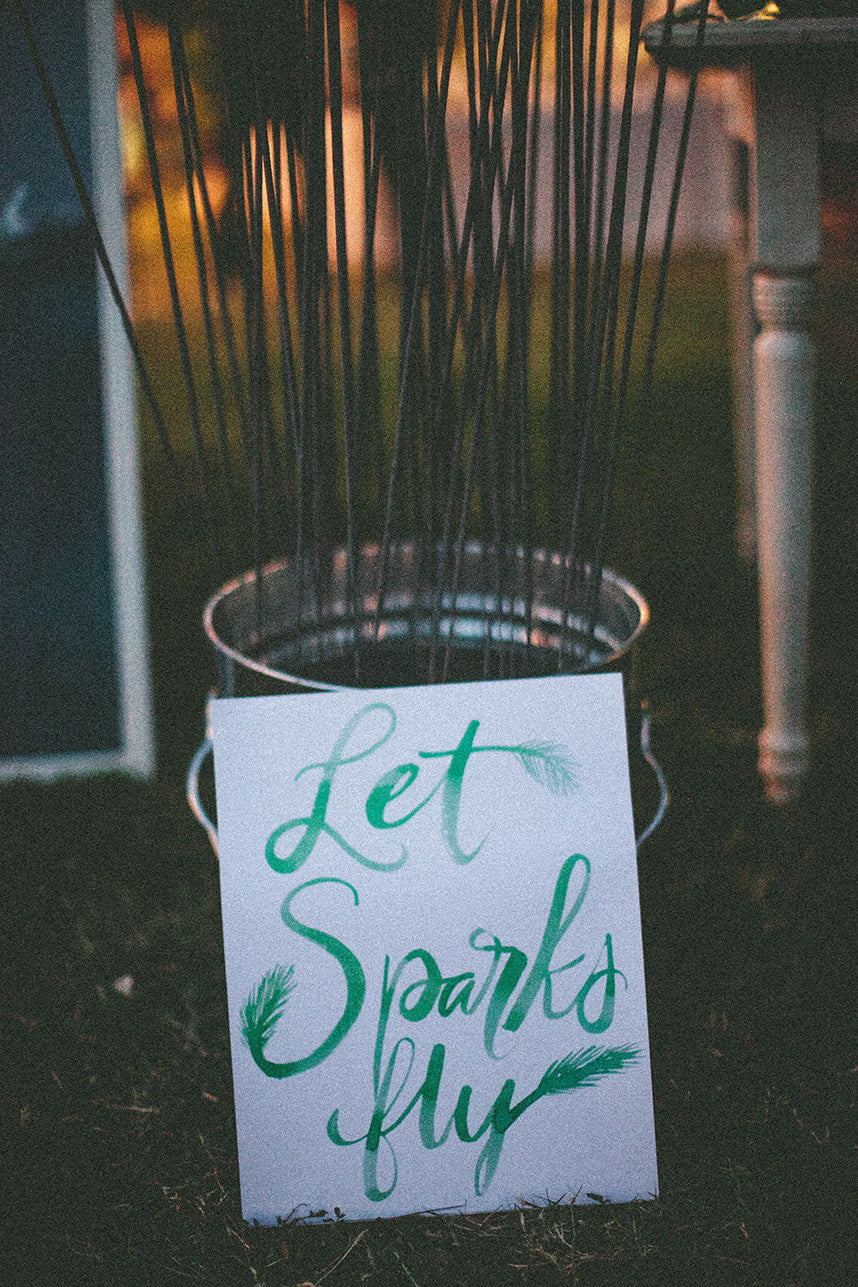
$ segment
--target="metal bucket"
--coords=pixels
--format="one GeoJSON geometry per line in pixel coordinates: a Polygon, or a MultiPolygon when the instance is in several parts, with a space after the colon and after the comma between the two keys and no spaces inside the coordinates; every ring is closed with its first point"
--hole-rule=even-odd
{"type": "MultiPolygon", "coordinates": [[[[636,819],[650,817],[637,836],[639,846],[660,822],[667,804],[666,782],[649,746],[649,720],[633,674],[637,642],[649,619],[647,603],[633,586],[607,569],[603,571],[595,625],[591,630],[585,590],[568,592],[563,556],[543,551],[518,551],[514,563],[504,569],[502,595],[486,587],[497,580],[497,561],[492,551],[476,541],[465,545],[455,593],[439,597],[430,584],[419,590],[415,549],[409,542],[391,546],[387,556],[384,599],[379,613],[376,589],[381,555],[378,546],[366,545],[358,553],[353,589],[348,589],[346,551],[336,551],[328,568],[315,571],[316,584],[286,560],[228,583],[207,603],[203,625],[217,657],[220,697],[401,686],[426,682],[431,655],[442,655],[449,645],[448,681],[503,677],[531,677],[561,673],[624,672],[630,749],[639,745],[647,780],[642,780],[634,754],[630,756],[636,819]],[[355,683],[355,650],[360,656],[359,683],[355,683]]],[[[201,802],[199,788],[200,767],[212,748],[208,735],[191,762],[188,778],[188,802],[216,848],[216,830],[201,802]]]]}

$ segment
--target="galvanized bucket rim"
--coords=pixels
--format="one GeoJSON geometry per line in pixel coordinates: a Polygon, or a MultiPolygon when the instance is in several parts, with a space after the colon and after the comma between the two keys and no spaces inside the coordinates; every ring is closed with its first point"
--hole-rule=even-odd
{"type": "MultiPolygon", "coordinates": [[[[215,627],[215,617],[219,608],[235,593],[248,586],[287,570],[293,565],[293,560],[285,558],[267,563],[260,571],[250,570],[224,584],[208,601],[203,611],[203,624],[205,632],[216,653],[242,668],[284,684],[294,685],[314,691],[350,691],[361,686],[332,683],[279,669],[242,651],[222,638],[215,627]]],[[[602,568],[601,583],[609,585],[629,600],[637,614],[637,622],[628,637],[598,664],[601,668],[619,663],[632,648],[648,624],[650,614],[647,602],[633,584],[608,568],[602,568]]],[[[537,563],[549,564],[558,570],[566,564],[562,554],[541,549],[526,550],[518,546],[515,557],[520,560],[528,558],[537,563]]],[[[467,555],[478,556],[488,552],[479,541],[468,541],[463,549],[467,555]]],[[[360,548],[359,557],[370,558],[379,556],[380,548],[377,544],[367,543],[360,548]]],[[[400,542],[390,547],[390,554],[412,549],[411,542],[400,542]]],[[[344,559],[344,550],[337,550],[333,562],[344,559]]]]}

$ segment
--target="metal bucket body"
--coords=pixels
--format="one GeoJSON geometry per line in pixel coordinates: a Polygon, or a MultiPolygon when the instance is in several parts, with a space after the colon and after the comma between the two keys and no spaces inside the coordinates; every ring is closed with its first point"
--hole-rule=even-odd
{"type": "MultiPolygon", "coordinates": [[[[391,546],[386,556],[385,591],[380,612],[376,592],[381,554],[378,546],[364,545],[357,556],[354,588],[348,585],[346,551],[336,551],[327,569],[299,572],[290,561],[277,562],[225,585],[207,604],[203,625],[217,655],[220,697],[401,686],[426,683],[433,660],[439,665],[449,644],[448,681],[619,671],[624,673],[629,741],[649,766],[647,790],[633,789],[636,811],[651,819],[638,838],[639,844],[659,823],[668,799],[664,778],[650,751],[648,723],[632,672],[636,643],[650,618],[646,602],[634,587],[609,570],[603,570],[594,626],[588,590],[568,586],[564,557],[556,553],[519,550],[498,578],[498,563],[491,550],[475,541],[464,546],[454,593],[440,594],[417,574],[415,547],[408,542],[391,546]],[[641,806],[641,796],[658,797],[658,803],[641,806]],[[499,580],[503,587],[501,595],[490,587],[499,580]],[[355,652],[359,654],[358,680],[355,676],[355,652]]],[[[216,833],[200,802],[197,777],[211,744],[207,739],[192,761],[188,787],[190,805],[216,845],[216,833]]]]}

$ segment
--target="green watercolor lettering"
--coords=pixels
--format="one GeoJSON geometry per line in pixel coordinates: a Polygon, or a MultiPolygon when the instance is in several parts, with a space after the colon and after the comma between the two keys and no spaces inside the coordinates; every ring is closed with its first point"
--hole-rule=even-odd
{"type": "Polygon", "coordinates": [[[461,1087],[453,1113],[444,1128],[438,1134],[435,1123],[445,1063],[445,1047],[440,1042],[433,1046],[424,1080],[405,1108],[393,1120],[388,1122],[413,1070],[415,1049],[414,1042],[405,1037],[395,1044],[376,1094],[370,1125],[365,1134],[349,1139],[340,1132],[339,1109],[334,1110],[327,1123],[328,1138],[339,1147],[365,1142],[363,1171],[365,1191],[370,1201],[382,1201],[392,1193],[397,1181],[398,1167],[393,1146],[389,1138],[419,1105],[418,1132],[422,1144],[428,1151],[444,1145],[453,1128],[460,1141],[471,1144],[488,1135],[475,1165],[474,1184],[476,1195],[482,1195],[491,1183],[497,1169],[507,1131],[527,1110],[546,1096],[575,1091],[593,1085],[606,1076],[617,1075],[638,1062],[641,1052],[631,1046],[602,1049],[593,1046],[569,1054],[549,1065],[534,1090],[514,1104],[515,1081],[507,1078],[479,1127],[471,1131],[468,1118],[474,1089],[468,1084],[461,1087]],[[389,1153],[392,1177],[384,1189],[379,1183],[379,1153],[383,1142],[389,1153]],[[408,1050],[408,1064],[391,1094],[400,1048],[408,1050]]]}
{"type": "Polygon", "coordinates": [[[495,1052],[494,1045],[498,1026],[515,989],[527,967],[528,957],[523,951],[513,946],[500,945],[499,952],[508,956],[495,986],[487,1009],[484,1027],[484,1046],[489,1057],[496,1060],[502,1057],[495,1052]]]}
{"type": "Polygon", "coordinates": [[[488,992],[492,984],[499,965],[500,959],[507,949],[502,946],[497,936],[491,935],[491,943],[482,945],[477,942],[479,936],[487,932],[483,928],[476,928],[469,937],[469,946],[474,950],[492,953],[492,961],[488,976],[473,1002],[468,1006],[463,1003],[462,1008],[465,1013],[469,1015],[475,1012],[488,992]]]}
{"type": "Polygon", "coordinates": [[[527,956],[514,947],[503,945],[494,934],[488,943],[479,943],[478,938],[486,932],[476,928],[469,937],[469,944],[474,950],[492,953],[492,961],[487,977],[471,1001],[476,980],[473,972],[466,972],[448,978],[443,976],[434,958],[426,949],[414,949],[406,955],[391,974],[391,959],[385,956],[379,1018],[373,1065],[374,1087],[378,1090],[383,1045],[396,988],[404,969],[413,961],[421,961],[426,977],[414,981],[405,988],[399,999],[398,1008],[403,1018],[416,1023],[427,1017],[437,1003],[438,1014],[443,1018],[449,1017],[459,1008],[465,1016],[473,1014],[484,1000],[494,981],[501,959],[508,957],[488,1007],[484,1040],[490,1057],[496,1058],[492,1043],[505,1008],[527,965],[527,956]],[[420,994],[418,1000],[408,1001],[416,993],[420,994]]]}
{"type": "Polygon", "coordinates": [[[421,960],[426,970],[426,978],[418,980],[407,987],[400,997],[399,1010],[402,1017],[412,1022],[418,1022],[427,1017],[433,1008],[440,992],[443,980],[440,969],[430,953],[422,949],[414,949],[403,960],[403,966],[412,960],[421,960]],[[413,992],[420,992],[419,999],[409,1007],[405,1002],[413,992]]]}
{"type": "Polygon", "coordinates": [[[457,1008],[461,1008],[464,1014],[469,1014],[467,1003],[473,989],[475,981],[475,976],[471,971],[449,978],[444,979],[438,1002],[438,1012],[441,1017],[449,1017],[457,1008]],[[459,991],[455,992],[456,986],[463,985],[459,991]]]}
{"type": "Polygon", "coordinates": [[[442,785],[443,777],[423,800],[401,818],[390,820],[385,818],[385,810],[390,802],[405,793],[418,776],[419,768],[412,763],[407,763],[390,770],[379,779],[368,797],[365,808],[367,818],[371,825],[379,829],[389,829],[403,825],[416,815],[435,796],[442,785]]]}
{"type": "Polygon", "coordinates": [[[435,1117],[445,1061],[445,1046],[436,1042],[431,1053],[424,1082],[411,1104],[411,1108],[420,1100],[419,1123],[418,1127],[422,1145],[429,1150],[437,1148],[444,1144],[449,1135],[454,1123],[453,1115],[439,1136],[435,1135],[435,1117]]]}
{"type": "Polygon", "coordinates": [[[442,808],[442,834],[450,855],[457,864],[464,865],[472,861],[477,855],[485,842],[485,838],[472,852],[466,853],[460,848],[458,837],[458,825],[465,768],[472,751],[483,749],[474,747],[474,740],[480,722],[475,719],[470,722],[457,747],[452,750],[433,752],[418,752],[423,759],[450,757],[450,763],[443,779],[442,808]]]}
{"type": "MultiPolygon", "coordinates": [[[[291,904],[295,897],[304,890],[316,885],[327,884],[342,885],[352,893],[355,905],[359,903],[358,893],[352,885],[338,878],[316,878],[298,886],[286,897],[281,907],[281,917],[288,928],[309,941],[317,944],[336,959],[342,969],[347,989],[346,1001],[343,1013],[326,1039],[310,1054],[296,1060],[281,1062],[270,1061],[265,1057],[264,1048],[273,1030],[273,1023],[262,1018],[262,1022],[246,1025],[244,1034],[253,1059],[262,1072],[275,1079],[284,1079],[315,1067],[324,1061],[341,1042],[356,1020],[362,1008],[366,989],[365,975],[359,960],[348,947],[330,934],[303,924],[292,915],[291,904]]],[[[275,1023],[283,1008],[281,1003],[273,1017],[275,1023]]]]}
{"type": "MultiPolygon", "coordinates": [[[[532,778],[556,794],[568,794],[574,787],[573,767],[560,746],[546,743],[474,746],[479,720],[471,720],[457,746],[451,750],[418,752],[421,759],[450,759],[446,772],[426,796],[399,818],[389,816],[390,806],[410,789],[418,777],[419,767],[410,761],[387,771],[377,780],[364,805],[368,823],[378,831],[404,826],[442,790],[441,829],[444,844],[456,864],[467,865],[480,853],[487,836],[471,852],[462,849],[458,835],[465,771],[471,755],[480,752],[499,752],[514,755],[532,778]]],[[[400,859],[381,863],[364,856],[327,819],[334,779],[340,767],[368,758],[388,742],[397,727],[395,711],[388,705],[380,702],[367,705],[351,717],[337,737],[328,760],[304,766],[296,776],[296,781],[311,770],[323,770],[311,813],[284,822],[272,832],[265,845],[266,862],[277,872],[290,873],[299,869],[313,851],[320,837],[326,835],[352,859],[375,871],[396,871],[407,861],[408,851],[403,845],[400,859]],[[348,744],[363,721],[377,711],[385,712],[388,728],[367,748],[346,754],[348,744]],[[301,832],[289,854],[279,854],[276,847],[284,835],[297,829],[301,832]]]]}
{"type": "Polygon", "coordinates": [[[296,776],[296,781],[309,770],[322,769],[323,773],[310,815],[293,819],[276,828],[268,838],[265,851],[266,860],[275,872],[288,873],[296,871],[309,857],[321,835],[326,834],[354,860],[371,869],[381,871],[396,871],[407,861],[409,851],[403,846],[400,860],[382,864],[364,856],[327,822],[327,811],[335,774],[341,766],[359,761],[371,755],[388,741],[396,728],[396,717],[392,708],[384,703],[371,703],[350,718],[339,735],[327,761],[306,765],[296,776]],[[343,754],[349,741],[362,721],[374,711],[383,711],[388,717],[388,728],[370,747],[349,755],[343,754]],[[280,838],[288,832],[302,827],[304,832],[290,853],[283,858],[277,854],[276,847],[280,838]]]}
{"type": "Polygon", "coordinates": [[[383,1046],[393,1000],[400,977],[408,965],[415,960],[422,962],[427,977],[418,980],[407,987],[400,998],[399,1009],[404,1018],[417,1022],[429,1015],[437,997],[443,980],[437,964],[431,954],[423,949],[414,949],[401,960],[391,975],[389,955],[385,957],[378,1024],[373,1063],[373,1083],[376,1096],[379,1092],[383,1046]],[[423,989],[423,996],[409,1008],[405,1004],[406,998],[414,989],[423,989]]]}
{"type": "MultiPolygon", "coordinates": [[[[420,758],[427,759],[450,757],[450,763],[443,779],[442,812],[442,833],[449,852],[457,864],[464,865],[472,861],[481,850],[487,837],[470,853],[463,851],[458,840],[458,828],[465,769],[471,755],[484,752],[497,752],[514,755],[529,776],[556,795],[567,795],[576,789],[573,764],[565,753],[563,747],[553,743],[528,743],[475,746],[474,742],[480,721],[475,719],[470,721],[457,747],[451,750],[418,753],[420,758]]],[[[434,791],[424,800],[424,804],[434,795],[434,791]]],[[[419,805],[409,816],[423,806],[419,805]]]]}
{"type": "Polygon", "coordinates": [[[557,879],[551,907],[540,947],[530,972],[503,1026],[507,1031],[516,1031],[522,1024],[540,988],[544,988],[543,1010],[547,1019],[561,1019],[577,1005],[577,998],[563,1010],[555,1011],[552,1006],[552,977],[573,968],[584,959],[582,955],[552,970],[551,963],[554,952],[583,904],[589,885],[591,868],[588,859],[580,854],[574,854],[565,861],[557,879]],[[584,874],[580,889],[570,910],[564,918],[563,913],[572,873],[579,864],[583,864],[584,874]]]}
{"type": "MultiPolygon", "coordinates": [[[[330,1141],[339,1146],[347,1146],[366,1141],[363,1168],[365,1192],[370,1201],[383,1201],[395,1188],[398,1175],[398,1166],[393,1148],[386,1137],[403,1118],[384,1130],[384,1119],[391,1111],[405,1088],[413,1066],[415,1054],[415,1043],[409,1038],[402,1038],[395,1045],[390,1055],[384,1077],[376,1089],[375,1101],[369,1128],[365,1134],[354,1138],[343,1138],[339,1128],[339,1110],[335,1109],[329,1118],[326,1129],[330,1141]],[[378,1153],[382,1142],[388,1148],[392,1169],[392,1180],[385,1190],[379,1187],[378,1172],[378,1153]],[[408,1063],[398,1087],[391,1097],[390,1091],[400,1047],[408,1050],[408,1063]]],[[[411,1111],[412,1103],[404,1116],[411,1111]]]]}
{"type": "Polygon", "coordinates": [[[595,1034],[604,1032],[612,1023],[614,1015],[617,975],[623,980],[624,986],[628,987],[626,976],[615,968],[611,934],[607,933],[605,943],[607,962],[606,968],[592,972],[576,997],[577,1016],[580,1024],[587,1032],[595,1034]],[[587,1020],[585,1009],[585,1003],[591,989],[601,978],[605,978],[605,992],[599,1017],[594,1021],[587,1020]]]}

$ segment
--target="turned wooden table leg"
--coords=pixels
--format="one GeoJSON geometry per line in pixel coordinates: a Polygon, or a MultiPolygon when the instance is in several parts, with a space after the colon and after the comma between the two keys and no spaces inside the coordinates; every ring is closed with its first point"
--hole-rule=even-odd
{"type": "Polygon", "coordinates": [[[760,583],[762,666],[765,726],[759,737],[759,765],[767,797],[782,804],[797,796],[809,766],[806,702],[810,561],[812,447],[814,384],[814,348],[810,328],[813,281],[810,275],[776,275],[758,271],[753,278],[753,298],[762,330],[754,342],[757,442],[758,537],[760,583]]]}
{"type": "Polygon", "coordinates": [[[809,769],[806,693],[811,522],[811,468],[814,402],[814,344],[810,328],[814,273],[819,262],[818,117],[814,83],[801,59],[780,56],[763,60],[753,69],[752,86],[755,138],[753,174],[753,300],[761,330],[754,342],[754,365],[757,471],[757,509],[764,724],[759,740],[759,767],[768,799],[785,804],[800,794],[809,769]]]}

